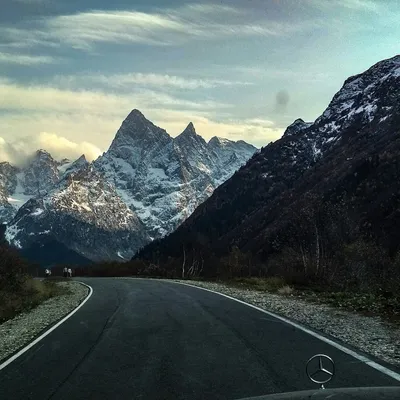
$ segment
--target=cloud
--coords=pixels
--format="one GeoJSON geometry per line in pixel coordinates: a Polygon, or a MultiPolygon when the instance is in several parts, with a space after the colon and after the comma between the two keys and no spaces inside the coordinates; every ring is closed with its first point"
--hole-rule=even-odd
{"type": "Polygon", "coordinates": [[[299,82],[309,82],[313,83],[318,82],[324,82],[333,75],[327,71],[322,71],[309,66],[305,69],[296,70],[292,69],[276,68],[272,68],[269,66],[261,67],[263,66],[222,66],[225,70],[229,69],[240,76],[254,84],[254,80],[265,79],[279,79],[287,81],[288,80],[299,82]]]}
{"type": "MultiPolygon", "coordinates": [[[[233,140],[244,139],[258,146],[263,145],[281,136],[283,130],[276,127],[273,122],[265,118],[233,119],[230,114],[231,106],[210,100],[191,101],[159,92],[148,90],[137,91],[131,95],[123,95],[111,94],[98,91],[84,91],[64,90],[54,87],[38,85],[22,86],[0,78],[0,114],[0,134],[7,143],[12,143],[14,150],[19,142],[19,153],[25,156],[27,152],[42,147],[57,157],[76,157],[85,152],[90,158],[107,149],[123,120],[133,108],[139,108],[147,117],[160,126],[167,129],[170,134],[177,135],[184,129],[189,121],[193,121],[196,125],[198,132],[208,139],[214,136],[224,136],[233,140]]],[[[10,158],[11,151],[7,149],[10,158]]]]}
{"type": "MultiPolygon", "coordinates": [[[[20,85],[0,76],[0,135],[9,142],[21,137],[42,135],[41,132],[52,132],[75,143],[87,142],[94,143],[102,150],[106,150],[123,120],[133,108],[138,108],[150,116],[171,114],[178,111],[185,115],[209,116],[213,113],[230,108],[229,104],[220,103],[212,100],[200,100],[193,101],[152,90],[144,89],[135,90],[128,94],[115,94],[98,91],[62,89],[53,86],[37,85],[20,85]]],[[[72,148],[63,141],[63,150],[72,148]]],[[[182,124],[189,122],[181,119],[182,124]]]]}
{"type": "MultiPolygon", "coordinates": [[[[88,90],[65,88],[65,86],[79,86],[79,79],[88,77],[68,77],[63,80],[59,77],[47,85],[39,84],[22,85],[0,76],[0,134],[7,143],[12,143],[14,150],[18,141],[21,154],[26,155],[28,150],[32,151],[42,146],[56,157],[65,157],[74,158],[85,152],[89,158],[93,158],[108,148],[122,122],[133,108],[138,108],[150,119],[173,135],[179,134],[191,120],[195,123],[198,132],[208,139],[214,136],[221,136],[235,140],[244,139],[256,145],[261,146],[280,137],[283,131],[270,120],[264,117],[243,119],[235,119],[232,113],[233,105],[199,97],[191,100],[160,91],[136,87],[128,92],[117,91],[113,93],[97,90],[88,90]]],[[[210,79],[183,78],[171,75],[145,74],[130,74],[114,76],[115,83],[130,79],[134,81],[141,79],[149,85],[163,82],[164,87],[181,88],[204,88],[214,85],[230,85],[229,81],[210,79]]],[[[108,79],[95,75],[94,80],[108,79]]],[[[8,149],[9,158],[11,153],[8,149]]]]}
{"type": "Polygon", "coordinates": [[[169,87],[175,89],[187,89],[191,90],[198,89],[208,89],[220,86],[251,85],[251,83],[243,81],[235,81],[216,79],[192,78],[187,78],[165,74],[143,73],[131,73],[127,74],[101,75],[103,74],[93,75],[67,76],[55,76],[52,81],[59,85],[70,87],[81,86],[87,84],[99,84],[113,88],[122,89],[127,88],[131,89],[130,85],[149,87],[153,86],[159,88],[169,87]]]}
{"type": "Polygon", "coordinates": [[[233,140],[244,140],[258,147],[264,146],[269,142],[277,140],[282,136],[284,129],[277,126],[272,121],[261,118],[241,119],[228,118],[222,121],[210,116],[200,116],[195,114],[176,112],[163,112],[165,113],[154,112],[153,116],[158,125],[166,129],[171,135],[175,136],[181,133],[187,125],[188,121],[192,121],[196,127],[196,132],[208,140],[214,136],[224,137],[233,140]]]}
{"type": "Polygon", "coordinates": [[[4,24],[0,27],[0,46],[4,48],[15,48],[19,49],[24,48],[30,48],[38,46],[41,46],[53,48],[60,47],[60,43],[49,35],[51,34],[44,28],[44,22],[40,22],[39,25],[40,29],[35,28],[36,24],[28,24],[25,28],[17,27],[11,27],[4,24]]]}
{"type": "Polygon", "coordinates": [[[38,135],[34,136],[28,136],[9,142],[0,136],[0,161],[8,161],[14,165],[23,165],[33,154],[37,149],[43,149],[47,151],[56,159],[60,160],[66,157],[74,160],[84,154],[89,161],[96,159],[102,152],[98,147],[91,143],[85,141],[81,142],[74,142],[66,138],[53,133],[42,132],[38,135]]]}
{"type": "Polygon", "coordinates": [[[21,27],[3,27],[0,31],[0,36],[8,46],[18,47],[38,44],[43,45],[57,46],[61,43],[76,49],[91,50],[95,44],[108,43],[122,44],[137,43],[160,46],[169,45],[179,45],[195,39],[212,40],[230,37],[285,36],[312,28],[311,21],[291,22],[275,21],[263,14],[255,16],[245,8],[237,8],[228,6],[207,4],[195,4],[182,6],[174,9],[155,10],[151,12],[127,11],[94,10],[65,15],[61,15],[30,21],[29,29],[21,27]]]}
{"type": "Polygon", "coordinates": [[[30,4],[35,5],[47,3],[51,0],[10,0],[17,3],[30,4]]]}
{"type": "Polygon", "coordinates": [[[18,156],[18,151],[9,143],[2,137],[0,137],[0,162],[5,161],[7,161],[15,165],[19,165],[21,163],[21,159],[18,156]]]}
{"type": "MultiPolygon", "coordinates": [[[[0,114],[0,135],[7,141],[11,143],[18,141],[24,142],[28,137],[35,137],[39,135],[43,132],[50,132],[54,133],[58,136],[63,137],[75,143],[80,143],[85,142],[94,144],[102,152],[108,148],[115,134],[122,122],[129,112],[123,110],[118,113],[112,109],[110,113],[106,112],[102,114],[68,113],[47,113],[43,111],[20,113],[14,113],[0,114]]],[[[42,147],[46,148],[46,144],[42,142],[42,147]]],[[[37,143],[34,147],[41,146],[37,143]]]]}
{"type": "Polygon", "coordinates": [[[307,0],[307,2],[315,7],[320,9],[335,8],[341,8],[349,10],[371,12],[376,14],[380,14],[385,6],[383,1],[363,0],[338,0],[334,1],[328,0],[307,0]]]}
{"type": "Polygon", "coordinates": [[[86,141],[78,142],[74,142],[64,137],[59,136],[54,133],[42,132],[34,141],[38,143],[38,148],[43,148],[50,152],[55,158],[59,158],[66,157],[72,159],[77,159],[80,155],[85,154],[86,158],[90,161],[95,159],[102,154],[102,151],[95,145],[86,141]]]}
{"type": "MultiPolygon", "coordinates": [[[[195,4],[187,4],[180,8],[180,13],[184,16],[185,14],[189,17],[193,15],[193,13],[199,15],[203,14],[208,17],[209,15],[222,14],[226,16],[230,14],[233,15],[242,15],[243,10],[230,6],[219,4],[212,4],[210,3],[206,4],[199,3],[195,4]]],[[[174,10],[170,10],[166,13],[174,12],[174,10]]]]}
{"type": "Polygon", "coordinates": [[[48,56],[41,56],[37,55],[35,56],[19,54],[15,54],[0,52],[0,63],[5,63],[25,65],[51,64],[57,62],[55,58],[48,56]]]}
{"type": "Polygon", "coordinates": [[[48,113],[88,113],[93,115],[97,115],[107,113],[112,113],[120,115],[125,109],[126,113],[139,104],[143,108],[153,108],[178,107],[182,109],[198,110],[226,108],[230,105],[210,100],[194,101],[184,99],[160,92],[147,89],[138,88],[129,95],[106,93],[101,91],[61,89],[53,86],[35,85],[24,86],[5,80],[0,80],[0,108],[22,112],[31,111],[40,111],[48,113]]]}

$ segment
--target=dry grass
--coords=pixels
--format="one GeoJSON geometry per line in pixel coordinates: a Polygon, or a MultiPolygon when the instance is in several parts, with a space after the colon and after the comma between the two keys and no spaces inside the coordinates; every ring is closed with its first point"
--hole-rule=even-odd
{"type": "Polygon", "coordinates": [[[286,286],[288,287],[284,279],[279,277],[258,278],[256,277],[250,277],[246,278],[235,278],[227,282],[231,285],[242,288],[247,288],[259,291],[266,292],[271,292],[275,293],[286,286]]]}
{"type": "Polygon", "coordinates": [[[399,294],[383,293],[382,294],[371,292],[338,291],[332,292],[327,287],[326,291],[313,291],[312,289],[299,291],[297,294],[298,296],[314,302],[328,304],[338,308],[364,313],[370,315],[380,315],[398,321],[400,318],[400,298],[399,294]]]}
{"type": "Polygon", "coordinates": [[[5,321],[24,311],[34,308],[42,302],[52,297],[66,293],[65,289],[59,286],[55,282],[44,280],[37,280],[27,277],[23,282],[19,291],[14,292],[5,290],[0,290],[0,323],[5,321]]]}
{"type": "Polygon", "coordinates": [[[285,285],[277,290],[277,293],[281,295],[287,296],[292,294],[293,292],[293,288],[288,285],[285,285]]]}

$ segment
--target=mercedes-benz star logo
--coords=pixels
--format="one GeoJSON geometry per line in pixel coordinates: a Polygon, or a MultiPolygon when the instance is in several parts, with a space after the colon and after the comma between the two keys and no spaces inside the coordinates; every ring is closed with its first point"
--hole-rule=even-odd
{"type": "Polygon", "coordinates": [[[317,354],[310,358],[307,363],[306,368],[306,372],[308,377],[311,381],[315,383],[320,384],[322,389],[324,388],[324,384],[330,381],[333,377],[335,373],[335,365],[333,360],[329,356],[322,354],[317,354]]]}

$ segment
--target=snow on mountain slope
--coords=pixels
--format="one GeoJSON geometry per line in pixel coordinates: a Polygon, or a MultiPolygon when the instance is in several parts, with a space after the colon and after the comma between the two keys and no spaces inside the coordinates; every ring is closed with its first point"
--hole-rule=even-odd
{"type": "Polygon", "coordinates": [[[181,152],[183,157],[188,161],[191,167],[209,175],[217,168],[214,156],[206,141],[201,136],[196,133],[193,123],[191,121],[186,129],[178,136],[174,140],[177,151],[181,152]]]}
{"type": "Polygon", "coordinates": [[[50,154],[44,150],[37,150],[25,166],[19,168],[14,166],[7,162],[0,163],[0,222],[2,223],[10,221],[16,213],[27,201],[36,196],[40,196],[44,195],[58,183],[65,173],[68,173],[81,167],[87,163],[84,155],[74,162],[65,159],[60,162],[54,160],[50,154]]]}
{"type": "Polygon", "coordinates": [[[295,120],[292,124],[287,127],[285,131],[283,136],[286,137],[292,135],[296,135],[303,131],[305,129],[309,127],[314,123],[310,122],[305,122],[300,118],[295,120]]]}
{"type": "Polygon", "coordinates": [[[58,163],[45,151],[38,151],[26,168],[19,169],[6,164],[0,166],[0,199],[5,221],[9,222],[5,237],[9,242],[24,249],[50,236],[63,245],[92,260],[107,259],[130,259],[136,250],[153,239],[168,234],[190,215],[198,205],[210,196],[217,185],[230,176],[251,157],[256,148],[243,142],[226,141],[223,146],[212,146],[197,134],[192,123],[177,137],[173,138],[165,131],[146,119],[138,110],[133,110],[121,125],[108,151],[90,165],[83,155],[75,162],[65,159],[58,163]]]}
{"type": "Polygon", "coordinates": [[[215,154],[217,167],[216,172],[214,172],[214,178],[217,186],[226,181],[229,177],[233,175],[236,170],[247,162],[251,156],[258,150],[253,146],[241,140],[237,142],[218,137],[212,137],[209,142],[208,145],[215,154]]]}
{"type": "Polygon", "coordinates": [[[230,148],[223,151],[219,149],[215,150],[198,135],[192,123],[176,138],[170,137],[167,132],[146,119],[140,111],[134,109],[124,121],[108,151],[94,162],[94,166],[105,175],[106,179],[115,184],[117,191],[124,200],[137,214],[144,223],[152,237],[164,236],[172,231],[193,212],[198,205],[210,196],[221,180],[221,174],[226,179],[237,169],[250,158],[256,149],[252,146],[240,143],[235,146],[235,142],[231,142],[230,148]],[[229,168],[219,160],[223,155],[227,158],[233,157],[229,168]]]}
{"type": "Polygon", "coordinates": [[[19,208],[34,196],[39,196],[45,193],[59,181],[58,163],[52,158],[50,154],[43,150],[38,150],[25,167],[19,168],[11,165],[7,162],[0,163],[0,214],[1,222],[8,222],[15,214],[19,208]]]}
{"type": "Polygon", "coordinates": [[[58,182],[60,177],[59,174],[57,161],[53,159],[49,153],[43,150],[38,150],[27,168],[24,168],[24,173],[21,177],[22,181],[22,185],[24,188],[24,194],[29,195],[39,195],[44,194],[58,182]]]}
{"type": "Polygon", "coordinates": [[[29,247],[39,240],[41,236],[50,236],[67,247],[92,260],[118,259],[117,253],[122,257],[128,258],[132,256],[138,248],[147,243],[149,239],[145,232],[145,228],[133,211],[129,209],[117,194],[113,185],[105,180],[91,165],[87,165],[68,174],[51,190],[43,196],[31,199],[20,209],[14,219],[7,227],[5,235],[10,244],[20,248],[25,248],[29,247]]]}
{"type": "Polygon", "coordinates": [[[9,201],[15,200],[10,198],[12,192],[14,194],[17,184],[17,177],[18,169],[7,162],[2,162],[0,165],[0,217],[2,221],[7,221],[12,218],[14,213],[14,209],[9,201]]]}
{"type": "MultiPolygon", "coordinates": [[[[331,201],[351,211],[352,225],[358,219],[359,226],[367,229],[371,227],[380,234],[380,246],[392,242],[395,255],[398,251],[399,193],[398,183],[400,148],[400,55],[378,63],[361,74],[348,78],[320,117],[313,124],[298,120],[288,127],[282,138],[267,145],[207,200],[175,231],[162,240],[148,245],[137,257],[152,261],[155,253],[161,262],[182,253],[182,248],[193,249],[193,255],[204,250],[204,241],[210,254],[229,253],[234,244],[244,253],[262,257],[262,264],[279,249],[292,249],[293,243],[288,225],[289,220],[294,226],[298,220],[294,217],[299,210],[315,213],[313,223],[317,224],[317,210],[322,208],[319,202],[331,201]]],[[[215,276],[215,262],[209,262],[210,276],[215,276]]],[[[308,234],[307,228],[303,231],[308,234]]]]}
{"type": "Polygon", "coordinates": [[[63,177],[67,175],[77,171],[88,166],[90,164],[89,163],[86,159],[85,155],[83,155],[73,162],[69,162],[63,165],[58,168],[60,175],[60,177],[63,177]]]}

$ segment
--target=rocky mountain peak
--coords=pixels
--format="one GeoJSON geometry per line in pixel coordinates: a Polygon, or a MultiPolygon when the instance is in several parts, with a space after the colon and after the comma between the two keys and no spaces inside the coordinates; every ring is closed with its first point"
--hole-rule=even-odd
{"type": "Polygon", "coordinates": [[[35,152],[34,157],[35,159],[42,158],[50,159],[53,160],[53,159],[50,153],[43,149],[39,149],[35,152]]]}
{"type": "Polygon", "coordinates": [[[141,112],[136,109],[134,109],[123,122],[114,139],[109,149],[108,154],[114,156],[127,160],[130,163],[137,165],[137,164],[144,153],[151,153],[151,149],[155,147],[164,146],[173,141],[172,139],[165,130],[158,127],[146,118],[141,112]]]}
{"type": "Polygon", "coordinates": [[[0,162],[0,174],[6,174],[10,172],[13,172],[18,169],[12,165],[7,161],[3,162],[0,162]]]}
{"type": "Polygon", "coordinates": [[[86,163],[88,162],[86,158],[85,154],[83,154],[74,162],[77,163],[86,163]]]}
{"type": "Polygon", "coordinates": [[[135,137],[146,136],[144,135],[150,136],[161,131],[165,131],[156,126],[149,120],[138,110],[134,108],[130,113],[123,122],[120,129],[116,135],[127,134],[128,136],[135,137]]]}
{"type": "Polygon", "coordinates": [[[22,184],[24,195],[36,195],[44,193],[57,183],[59,179],[58,162],[46,151],[42,149],[36,151],[33,158],[26,168],[24,168],[24,174],[22,184]]]}
{"type": "Polygon", "coordinates": [[[59,171],[62,175],[62,177],[65,177],[76,172],[77,171],[87,167],[91,164],[87,161],[85,155],[81,155],[76,161],[67,163],[59,169],[59,171]]]}
{"type": "MultiPolygon", "coordinates": [[[[302,242],[312,229],[304,226],[310,222],[309,215],[314,215],[313,226],[319,224],[326,234],[326,243],[329,248],[340,242],[340,246],[347,241],[331,239],[340,232],[336,229],[343,220],[343,226],[359,229],[360,237],[376,238],[380,249],[384,246],[394,255],[399,251],[398,229],[400,218],[398,211],[399,201],[399,169],[392,167],[400,155],[399,134],[400,108],[400,55],[376,64],[363,73],[347,79],[324,112],[315,122],[305,129],[306,123],[300,118],[287,128],[284,137],[266,146],[237,173],[196,209],[189,219],[171,234],[161,241],[153,243],[143,250],[141,256],[151,262],[155,253],[159,264],[168,259],[168,265],[177,265],[170,258],[182,253],[181,249],[190,245],[193,249],[193,256],[203,249],[204,243],[217,254],[229,254],[234,242],[242,252],[249,252],[267,262],[271,255],[275,256],[278,248],[286,258],[288,248],[302,242]],[[318,223],[316,215],[326,216],[318,223]],[[304,220],[298,219],[303,212],[304,220]],[[296,232],[296,240],[291,232],[296,232]]],[[[309,242],[310,254],[315,252],[315,236],[309,242]]],[[[341,232],[347,240],[354,240],[354,231],[350,233],[341,232]]],[[[213,138],[209,144],[219,145],[218,138],[213,138]]],[[[206,273],[211,275],[217,273],[217,268],[206,273]]],[[[393,272],[384,272],[384,276],[391,276],[393,272]]],[[[298,255],[300,259],[304,253],[302,248],[298,255]]],[[[374,280],[378,274],[374,265],[374,280]]]]}
{"type": "Polygon", "coordinates": [[[113,184],[105,180],[101,174],[91,165],[87,165],[82,168],[71,173],[46,193],[31,199],[20,208],[14,220],[7,226],[6,237],[9,242],[17,247],[28,248],[49,235],[53,236],[56,240],[84,256],[94,260],[128,258],[132,256],[136,250],[149,240],[142,224],[136,215],[124,202],[118,195],[113,184]]]}
{"type": "Polygon", "coordinates": [[[190,122],[183,132],[182,131],[181,135],[197,135],[195,128],[192,122],[190,122]]]}
{"type": "Polygon", "coordinates": [[[303,119],[299,118],[292,123],[292,124],[287,127],[283,135],[284,136],[296,135],[304,129],[305,129],[312,125],[312,123],[306,123],[303,119]]]}
{"type": "Polygon", "coordinates": [[[71,160],[67,158],[63,158],[59,163],[60,166],[73,162],[71,160]]]}
{"type": "Polygon", "coordinates": [[[215,151],[196,131],[192,122],[175,140],[164,130],[153,124],[136,108],[124,120],[108,151],[92,163],[88,163],[84,155],[73,162],[69,160],[55,161],[47,151],[37,151],[27,167],[2,178],[0,167],[0,218],[8,222],[7,241],[26,250],[50,236],[63,245],[90,259],[130,259],[136,250],[153,239],[168,234],[187,218],[199,204],[211,195],[217,184],[228,178],[252,156],[252,147],[242,142],[232,142],[220,152],[215,151]]]}
{"type": "MultiPolygon", "coordinates": [[[[398,97],[400,93],[400,57],[397,56],[390,59],[384,60],[374,65],[364,72],[346,79],[343,86],[335,95],[327,108],[324,112],[315,122],[318,131],[324,135],[326,141],[340,139],[338,132],[345,132],[348,128],[356,123],[361,127],[363,125],[376,125],[390,119],[394,114],[395,109],[398,107],[398,97]]],[[[375,129],[378,133],[379,128],[375,129]]]]}
{"type": "Polygon", "coordinates": [[[217,136],[215,136],[211,138],[208,143],[211,147],[219,147],[223,146],[228,145],[235,142],[228,139],[219,137],[217,136]]]}
{"type": "Polygon", "coordinates": [[[182,147],[191,146],[192,148],[189,147],[185,150],[196,151],[201,149],[205,150],[207,148],[207,144],[203,137],[197,134],[194,126],[192,122],[190,122],[183,132],[174,139],[175,143],[182,147]],[[196,149],[193,148],[195,145],[196,149]]]}
{"type": "Polygon", "coordinates": [[[133,109],[129,114],[126,119],[133,120],[143,120],[141,121],[147,120],[144,115],[141,111],[137,109],[133,109]]]}

